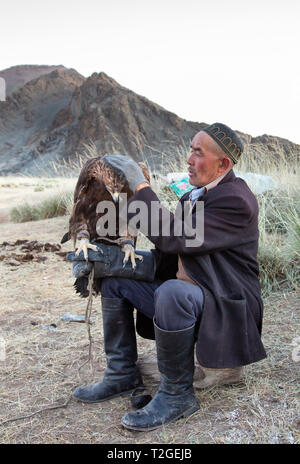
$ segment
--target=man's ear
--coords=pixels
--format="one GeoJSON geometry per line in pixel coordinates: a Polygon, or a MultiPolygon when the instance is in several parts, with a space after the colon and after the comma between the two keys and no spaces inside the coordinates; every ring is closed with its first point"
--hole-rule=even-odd
{"type": "Polygon", "coordinates": [[[219,170],[220,169],[225,172],[230,166],[231,164],[230,159],[227,157],[225,157],[220,160],[219,170]]]}

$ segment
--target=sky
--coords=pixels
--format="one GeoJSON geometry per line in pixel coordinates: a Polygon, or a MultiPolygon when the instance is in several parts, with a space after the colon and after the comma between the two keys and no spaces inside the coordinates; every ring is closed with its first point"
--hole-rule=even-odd
{"type": "Polygon", "coordinates": [[[236,129],[254,136],[266,134],[282,137],[300,144],[299,107],[300,103],[300,0],[83,0],[53,0],[47,3],[36,0],[11,0],[0,7],[1,16],[0,39],[0,70],[20,64],[38,64],[59,65],[74,68],[86,77],[95,72],[104,72],[126,87],[188,120],[207,123],[222,122],[236,129]]]}

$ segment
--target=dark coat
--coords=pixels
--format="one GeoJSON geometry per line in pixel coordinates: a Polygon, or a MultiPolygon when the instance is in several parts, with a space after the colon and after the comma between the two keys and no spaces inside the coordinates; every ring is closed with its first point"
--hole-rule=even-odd
{"type": "MultiPolygon", "coordinates": [[[[163,280],[176,278],[178,256],[179,254],[186,272],[202,289],[205,297],[203,311],[199,326],[196,349],[197,358],[200,364],[209,368],[230,368],[244,365],[263,359],[266,355],[261,339],[263,311],[263,302],[261,296],[257,258],[258,240],[258,206],[256,198],[242,178],[237,178],[231,169],[217,186],[207,192],[201,200],[204,201],[204,241],[200,247],[186,247],[186,236],[174,236],[174,215],[171,216],[171,237],[154,236],[141,224],[140,230],[155,244],[156,248],[153,252],[158,264],[157,276],[163,280]]],[[[145,338],[153,338],[152,321],[138,313],[137,328],[138,333],[145,338]]],[[[152,189],[147,187],[138,191],[131,200],[144,201],[149,207],[152,201],[159,201],[152,189]]],[[[187,193],[179,201],[183,202],[188,200],[187,193]]],[[[148,221],[150,225],[150,212],[148,221]]]]}

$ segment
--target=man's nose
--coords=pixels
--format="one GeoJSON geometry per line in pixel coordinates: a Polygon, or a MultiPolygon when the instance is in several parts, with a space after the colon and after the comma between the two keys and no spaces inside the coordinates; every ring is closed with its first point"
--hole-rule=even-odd
{"type": "Polygon", "coordinates": [[[190,165],[194,164],[193,163],[193,152],[190,152],[187,157],[187,163],[190,165]]]}

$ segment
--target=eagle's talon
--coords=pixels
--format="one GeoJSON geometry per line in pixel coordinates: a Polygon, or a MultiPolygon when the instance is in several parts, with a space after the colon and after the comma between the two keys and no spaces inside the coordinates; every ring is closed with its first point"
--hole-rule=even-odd
{"type": "Polygon", "coordinates": [[[125,254],[123,261],[123,268],[125,267],[128,261],[129,253],[128,249],[127,251],[126,249],[125,254]]]}
{"type": "Polygon", "coordinates": [[[133,271],[136,269],[136,262],[135,260],[136,258],[142,261],[143,259],[144,258],[140,255],[136,255],[135,252],[134,247],[128,243],[123,246],[122,250],[125,254],[125,256],[123,260],[123,268],[124,268],[130,257],[130,259],[133,271]]]}
{"type": "Polygon", "coordinates": [[[84,238],[80,240],[78,248],[75,253],[76,256],[78,256],[82,250],[83,252],[84,258],[87,263],[88,261],[88,249],[91,249],[95,251],[98,251],[98,248],[94,245],[90,243],[89,244],[89,240],[84,238]]]}

